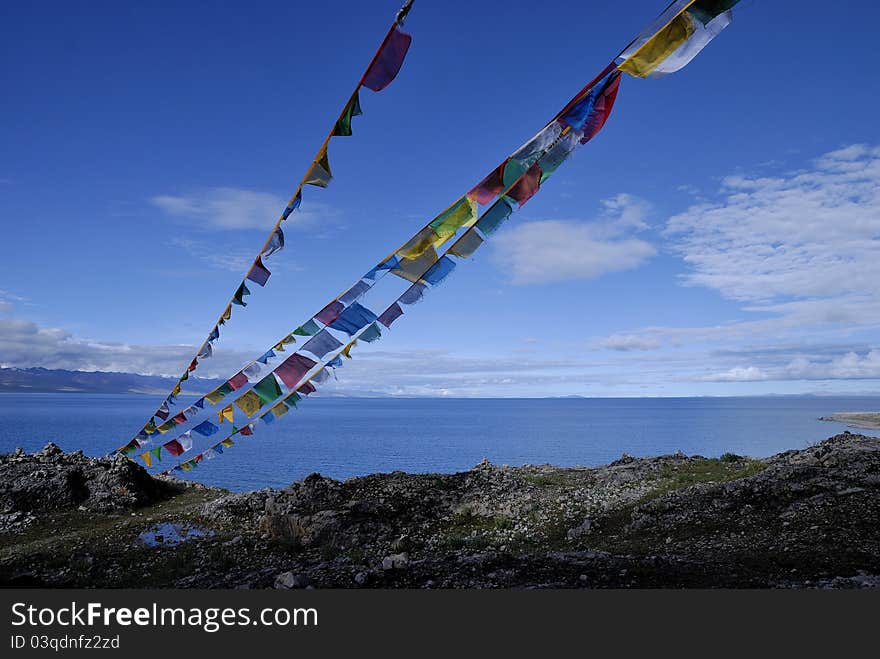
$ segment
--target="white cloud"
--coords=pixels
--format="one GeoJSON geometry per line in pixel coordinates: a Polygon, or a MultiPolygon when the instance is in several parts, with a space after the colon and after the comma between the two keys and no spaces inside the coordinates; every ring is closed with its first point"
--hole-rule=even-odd
{"type": "Polygon", "coordinates": [[[652,337],[627,334],[615,334],[600,340],[596,343],[597,347],[623,352],[630,351],[638,351],[649,350],[657,348],[661,345],[659,341],[652,337]]]}
{"type": "MultiPolygon", "coordinates": [[[[190,345],[138,345],[92,340],[75,336],[63,329],[41,327],[29,320],[20,318],[0,318],[0,367],[41,367],[51,369],[127,372],[154,375],[180,375],[197,349],[190,345]]],[[[240,352],[229,350],[218,350],[214,357],[201,365],[198,374],[203,377],[226,377],[245,362],[247,356],[240,352]]]]}
{"type": "MultiPolygon", "coordinates": [[[[202,192],[184,195],[161,195],[151,198],[151,203],[170,215],[187,220],[195,221],[201,226],[219,229],[233,230],[238,229],[260,229],[269,230],[287,204],[288,200],[270,193],[231,187],[216,187],[202,192]]],[[[287,224],[302,224],[332,216],[330,209],[324,204],[310,202],[307,207],[303,206],[288,218],[287,224]]]]}
{"type": "Polygon", "coordinates": [[[854,145],[823,155],[810,169],[777,177],[730,176],[723,180],[724,199],[720,203],[696,205],[669,220],[666,232],[674,239],[675,248],[691,268],[684,280],[689,284],[710,287],[731,299],[753,303],[780,303],[795,299],[813,299],[856,294],[873,298],[880,278],[880,148],[854,145]]]}
{"type": "Polygon", "coordinates": [[[727,371],[705,377],[709,381],[817,380],[835,380],[880,379],[880,350],[874,349],[862,354],[852,351],[827,359],[803,356],[798,356],[785,365],[774,369],[760,368],[755,366],[743,367],[735,367],[727,371]]]}
{"type": "Polygon", "coordinates": [[[512,282],[517,284],[538,283],[593,278],[606,273],[635,268],[657,253],[656,249],[646,241],[626,235],[629,231],[646,229],[645,217],[649,208],[646,203],[629,195],[621,194],[603,202],[604,211],[599,220],[591,223],[563,220],[546,220],[523,223],[498,235],[493,241],[495,247],[494,260],[501,269],[510,275],[512,282]]]}

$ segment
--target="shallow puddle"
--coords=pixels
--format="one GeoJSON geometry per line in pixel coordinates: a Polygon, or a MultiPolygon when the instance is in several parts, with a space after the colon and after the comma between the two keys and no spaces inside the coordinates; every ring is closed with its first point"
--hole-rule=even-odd
{"type": "Polygon", "coordinates": [[[213,531],[195,526],[176,523],[165,522],[156,525],[137,536],[140,543],[149,547],[162,547],[175,546],[183,542],[194,539],[213,536],[213,531]]]}

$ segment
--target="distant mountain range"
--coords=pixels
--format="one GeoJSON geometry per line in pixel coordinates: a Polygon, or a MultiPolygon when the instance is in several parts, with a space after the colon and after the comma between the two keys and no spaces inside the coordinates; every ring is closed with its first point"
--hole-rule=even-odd
{"type": "MultiPolygon", "coordinates": [[[[40,368],[0,368],[0,393],[23,392],[58,393],[120,393],[165,394],[176,384],[176,378],[115,372],[95,372],[60,370],[40,368]]],[[[205,392],[221,384],[223,380],[202,378],[192,378],[192,390],[205,392]]]]}

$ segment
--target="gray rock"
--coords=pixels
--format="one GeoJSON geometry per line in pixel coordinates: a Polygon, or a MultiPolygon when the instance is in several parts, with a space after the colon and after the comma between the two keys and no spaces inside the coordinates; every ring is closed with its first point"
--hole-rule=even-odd
{"type": "Polygon", "coordinates": [[[386,556],[382,559],[382,569],[386,571],[391,570],[397,570],[406,568],[409,564],[409,555],[406,553],[400,553],[386,556]]]}
{"type": "Polygon", "coordinates": [[[289,571],[280,574],[276,577],[274,587],[277,589],[294,589],[305,588],[310,585],[310,581],[307,576],[300,574],[295,574],[289,571]]]}

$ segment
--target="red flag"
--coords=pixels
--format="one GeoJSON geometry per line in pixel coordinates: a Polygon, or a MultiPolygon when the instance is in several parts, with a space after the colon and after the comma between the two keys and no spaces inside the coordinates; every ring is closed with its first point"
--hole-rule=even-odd
{"type": "Polygon", "coordinates": [[[184,451],[184,449],[180,443],[175,439],[163,444],[164,448],[175,457],[181,455],[184,451]]]}
{"type": "Polygon", "coordinates": [[[247,376],[243,372],[239,372],[227,381],[227,382],[233,390],[237,390],[248,384],[248,380],[247,376]]]}
{"type": "Polygon", "coordinates": [[[294,388],[297,383],[316,365],[316,362],[301,355],[297,354],[293,354],[274,370],[275,375],[279,377],[288,388],[294,388]]]}
{"type": "Polygon", "coordinates": [[[376,92],[380,91],[389,85],[397,75],[403,63],[412,39],[411,35],[400,31],[395,26],[384,42],[375,56],[362,80],[363,85],[376,92]]]}

